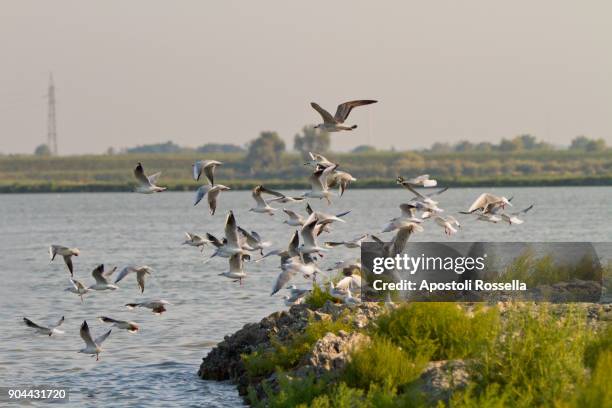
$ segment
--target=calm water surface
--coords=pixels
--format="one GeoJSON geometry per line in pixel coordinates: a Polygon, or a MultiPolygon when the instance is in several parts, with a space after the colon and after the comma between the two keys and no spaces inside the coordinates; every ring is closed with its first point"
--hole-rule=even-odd
{"type": "MultiPolygon", "coordinates": [[[[282,223],[282,212],[272,217],[248,212],[251,203],[250,192],[230,192],[222,194],[216,216],[211,217],[205,207],[192,207],[192,193],[167,193],[150,196],[126,193],[43,194],[37,195],[0,195],[0,322],[0,386],[57,385],[70,388],[70,405],[79,407],[109,405],[117,407],[160,406],[240,406],[241,400],[232,384],[201,381],[196,374],[201,358],[226,335],[283,307],[281,294],[271,298],[269,292],[278,271],[278,258],[257,264],[247,264],[248,277],[242,287],[216,274],[227,270],[227,260],[219,258],[203,265],[203,256],[197,249],[181,245],[184,231],[222,234],[225,215],[229,209],[234,209],[239,225],[258,232],[277,246],[285,246],[294,229],[282,223]],[[94,281],[89,272],[100,262],[109,265],[146,264],[154,268],[155,278],[148,281],[144,295],[140,295],[133,276],[125,280],[118,291],[90,293],[82,305],[77,296],[63,291],[69,284],[69,274],[60,258],[50,265],[46,248],[53,243],[79,247],[82,255],[74,259],[76,278],[88,283],[94,281]],[[109,328],[94,318],[101,315],[136,321],[141,325],[141,332],[134,335],[115,329],[107,341],[99,361],[77,352],[83,345],[78,333],[81,322],[87,318],[95,337],[109,328]],[[57,321],[63,314],[66,318],[63,335],[49,337],[33,334],[20,320],[25,316],[42,324],[57,321]],[[124,303],[162,297],[174,303],[163,316],[155,316],[146,309],[126,310],[124,303]]],[[[514,197],[515,209],[535,203],[534,209],[525,216],[525,224],[512,227],[476,222],[468,216],[458,217],[465,225],[451,241],[610,241],[612,237],[612,187],[567,187],[563,188],[502,188],[485,190],[514,197]]],[[[327,239],[347,239],[364,232],[379,232],[386,220],[399,214],[397,205],[411,197],[405,190],[350,190],[330,207],[312,200],[314,208],[329,212],[352,211],[345,224],[338,225],[327,239]]],[[[438,199],[449,215],[467,207],[484,189],[450,189],[438,199]]],[[[425,231],[414,238],[421,241],[448,240],[437,225],[427,223],[425,231]]],[[[359,251],[345,249],[332,251],[325,258],[323,266],[340,259],[359,255],[359,251]]],[[[303,212],[303,205],[293,204],[290,208],[303,212]]]]}

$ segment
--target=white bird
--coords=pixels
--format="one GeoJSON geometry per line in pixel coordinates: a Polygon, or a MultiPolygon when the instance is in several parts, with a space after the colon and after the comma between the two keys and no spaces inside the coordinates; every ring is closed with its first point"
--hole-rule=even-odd
{"type": "Polygon", "coordinates": [[[312,291],[311,289],[299,289],[294,285],[290,285],[285,288],[290,291],[290,295],[288,297],[287,295],[283,296],[284,301],[285,305],[289,306],[303,303],[306,298],[312,291]]]}
{"type": "Polygon", "coordinates": [[[399,183],[401,178],[401,184],[406,183],[412,186],[433,187],[437,186],[437,181],[433,179],[430,179],[430,176],[428,174],[424,174],[410,179],[404,180],[401,176],[397,178],[399,183]]]}
{"type": "Polygon", "coordinates": [[[96,361],[100,360],[99,359],[99,355],[102,350],[101,346],[102,344],[110,334],[112,330],[109,330],[104,334],[93,340],[90,331],[89,327],[86,321],[84,321],[81,326],[80,331],[80,335],[85,343],[86,347],[80,350],[79,352],[82,353],[94,355],[96,356],[96,361]]]}
{"type": "Polygon", "coordinates": [[[299,248],[299,252],[302,254],[311,254],[320,252],[327,251],[327,249],[319,246],[316,241],[315,230],[317,219],[310,216],[311,221],[307,222],[302,228],[300,233],[302,240],[302,244],[299,248]]]}
{"type": "Polygon", "coordinates": [[[263,185],[258,185],[253,188],[252,193],[252,197],[255,201],[257,205],[249,209],[249,211],[257,213],[264,213],[269,215],[273,215],[273,212],[277,210],[277,208],[274,208],[269,205],[262,196],[263,193],[277,196],[284,197],[282,194],[274,192],[265,188],[263,185]]]}
{"type": "Polygon", "coordinates": [[[278,276],[272,290],[271,295],[272,296],[288,284],[293,278],[299,274],[303,275],[303,278],[316,280],[316,275],[322,272],[320,270],[314,263],[307,264],[302,261],[299,256],[289,259],[281,265],[281,272],[278,276]]]}
{"type": "Polygon", "coordinates": [[[145,301],[143,302],[129,303],[125,305],[128,309],[133,309],[139,307],[147,308],[152,310],[155,315],[160,315],[167,310],[164,306],[169,305],[172,303],[162,299],[160,300],[145,301]]]}
{"type": "Polygon", "coordinates": [[[95,280],[95,284],[87,289],[99,291],[106,290],[115,290],[119,287],[109,282],[109,277],[116,271],[117,267],[115,267],[109,271],[105,272],[104,269],[104,265],[100,264],[92,271],[92,275],[95,280]]]}
{"type": "Polygon", "coordinates": [[[456,226],[460,228],[461,226],[459,222],[452,216],[448,215],[450,216],[445,217],[437,216],[434,217],[435,222],[440,226],[443,227],[446,235],[451,235],[457,232],[457,229],[453,228],[456,226]]]}
{"type": "Polygon", "coordinates": [[[129,321],[118,320],[105,316],[101,316],[97,318],[102,322],[111,324],[119,329],[126,330],[130,333],[134,333],[138,332],[139,328],[138,324],[134,323],[135,322],[129,321]]]}
{"type": "Polygon", "coordinates": [[[310,159],[303,164],[305,165],[309,165],[313,167],[313,168],[317,168],[318,166],[323,167],[328,167],[336,165],[320,154],[311,152],[308,152],[310,159]]]}
{"type": "MultiPolygon", "coordinates": [[[[235,217],[232,210],[230,210],[226,219],[225,228],[225,239],[221,246],[218,247],[213,255],[214,256],[218,255],[228,257],[238,254],[242,255],[246,254],[246,250],[242,247],[240,238],[238,233],[238,229],[235,217]]],[[[206,235],[209,239],[215,237],[208,234],[206,235]]],[[[215,246],[218,242],[213,241],[215,246]]]]}
{"type": "Polygon", "coordinates": [[[181,244],[200,248],[200,251],[203,251],[204,247],[211,242],[207,239],[198,234],[193,233],[185,232],[186,237],[185,241],[181,244]]]}
{"type": "Polygon", "coordinates": [[[56,255],[62,256],[71,276],[73,276],[74,269],[72,259],[73,256],[79,256],[80,252],[79,248],[69,248],[64,246],[58,245],[52,245],[49,247],[50,261],[51,263],[55,259],[56,255]]]}
{"type": "Polygon", "coordinates": [[[243,255],[239,253],[229,256],[229,271],[221,273],[218,275],[226,277],[235,281],[238,281],[241,286],[242,284],[242,280],[247,276],[244,268],[243,255]]]}
{"type": "Polygon", "coordinates": [[[64,316],[62,316],[60,320],[56,323],[47,327],[41,326],[35,323],[29,319],[24,317],[23,320],[28,327],[36,329],[37,333],[46,335],[50,336],[54,334],[61,334],[65,333],[57,328],[62,325],[64,321],[64,316]]]}
{"type": "Polygon", "coordinates": [[[246,250],[255,251],[259,250],[263,257],[263,249],[270,247],[271,243],[268,241],[264,241],[258,233],[254,231],[249,232],[242,228],[238,226],[238,230],[242,236],[246,245],[242,245],[243,249],[247,247],[249,248],[246,250]]]}
{"type": "Polygon", "coordinates": [[[351,305],[352,304],[357,304],[361,303],[361,299],[353,296],[351,291],[350,288],[347,288],[346,291],[346,295],[344,299],[344,303],[347,304],[351,305]]]}
{"type": "Polygon", "coordinates": [[[394,219],[393,219],[383,228],[382,233],[391,232],[404,228],[410,227],[422,223],[422,220],[413,218],[405,218],[399,217],[394,219]]]}
{"type": "Polygon", "coordinates": [[[331,198],[332,194],[328,187],[328,176],[336,169],[336,165],[325,168],[319,167],[313,172],[309,178],[309,181],[311,185],[311,190],[302,194],[303,197],[312,198],[325,199],[329,205],[331,202],[331,198]]]}
{"type": "Polygon", "coordinates": [[[301,215],[291,210],[290,210],[283,208],[283,211],[289,216],[288,220],[282,222],[291,226],[301,226],[304,224],[305,220],[301,215]]]}
{"type": "Polygon", "coordinates": [[[211,215],[214,215],[217,207],[217,201],[219,194],[223,191],[227,191],[231,189],[226,186],[219,184],[212,186],[207,184],[200,186],[196,192],[196,197],[194,203],[195,207],[207,194],[208,198],[208,202],[211,215]]]}
{"type": "Polygon", "coordinates": [[[533,204],[528,207],[520,211],[510,213],[502,212],[499,214],[503,220],[504,221],[508,223],[510,225],[517,224],[521,224],[525,222],[517,217],[520,215],[526,213],[533,208],[533,204]]]}
{"type": "Polygon", "coordinates": [[[213,187],[215,185],[214,180],[214,174],[216,167],[222,165],[222,162],[217,161],[213,160],[197,160],[192,166],[193,176],[194,180],[199,181],[203,171],[210,183],[213,187]]]}
{"type": "Polygon", "coordinates": [[[332,248],[338,246],[345,246],[345,247],[350,249],[355,248],[361,248],[361,245],[363,241],[369,237],[369,234],[363,234],[357,237],[356,237],[351,240],[347,241],[331,241],[325,242],[325,246],[328,247],[332,248]]]}
{"type": "Polygon", "coordinates": [[[75,279],[69,279],[72,284],[71,286],[65,289],[65,291],[68,291],[75,294],[79,295],[82,303],[83,303],[83,295],[84,295],[90,291],[90,289],[86,287],[83,283],[75,279]]]}
{"type": "Polygon", "coordinates": [[[158,192],[162,192],[166,190],[166,187],[160,187],[156,185],[157,180],[161,174],[161,172],[156,173],[152,175],[148,176],[145,175],[143,167],[141,163],[139,162],[134,170],[134,175],[137,180],[139,184],[136,188],[135,192],[146,194],[150,194],[158,192]]]}
{"type": "Polygon", "coordinates": [[[146,265],[143,266],[127,266],[122,269],[117,276],[114,283],[116,284],[126,277],[130,273],[135,273],[137,282],[142,294],[144,293],[145,283],[145,279],[146,275],[152,275],[152,268],[146,265]]]}
{"type": "Polygon", "coordinates": [[[332,188],[339,187],[339,195],[343,197],[343,194],[350,184],[352,182],[358,180],[347,172],[341,171],[334,171],[327,179],[328,184],[328,188],[332,188]]]}
{"type": "Polygon", "coordinates": [[[354,269],[347,269],[345,273],[343,271],[344,277],[336,283],[335,287],[342,290],[350,289],[361,290],[362,280],[360,275],[354,273],[354,269]]]}
{"type": "Polygon", "coordinates": [[[510,202],[512,198],[509,199],[505,197],[501,196],[496,196],[492,194],[488,193],[482,193],[472,204],[466,212],[460,212],[466,214],[470,214],[477,211],[480,211],[484,214],[493,213],[497,208],[505,209],[505,206],[513,206],[510,202]]]}
{"type": "Polygon", "coordinates": [[[427,195],[422,194],[415,189],[415,186],[406,181],[400,176],[398,176],[396,182],[415,195],[415,197],[410,200],[411,202],[420,203],[420,207],[427,209],[432,212],[441,212],[442,210],[438,209],[437,206],[438,202],[432,199],[431,197],[442,193],[448,189],[446,188],[442,189],[436,192],[427,194],[427,195]]]}
{"type": "Polygon", "coordinates": [[[327,111],[322,108],[316,103],[312,102],[311,105],[321,116],[323,120],[323,123],[313,127],[322,129],[329,132],[335,132],[345,130],[352,130],[358,127],[356,125],[348,126],[343,124],[348,117],[352,109],[360,106],[372,104],[378,102],[375,100],[354,100],[338,105],[335,115],[333,116],[327,111]]]}
{"type": "Polygon", "coordinates": [[[317,221],[317,223],[323,225],[330,224],[334,222],[340,222],[344,223],[346,222],[340,218],[343,217],[351,212],[350,210],[339,213],[335,215],[325,213],[313,210],[309,203],[306,206],[306,210],[309,214],[309,218],[304,222],[308,222],[314,217],[317,221]]]}

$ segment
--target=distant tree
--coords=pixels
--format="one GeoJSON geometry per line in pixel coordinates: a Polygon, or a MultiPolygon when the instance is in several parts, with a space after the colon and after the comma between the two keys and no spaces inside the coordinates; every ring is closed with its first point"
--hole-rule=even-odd
{"type": "Polygon", "coordinates": [[[511,140],[504,138],[503,138],[499,145],[499,150],[503,152],[514,152],[522,149],[522,145],[519,139],[514,138],[516,139],[511,140]]]}
{"type": "Polygon", "coordinates": [[[585,136],[581,135],[573,139],[570,145],[570,149],[575,150],[594,151],[598,151],[605,150],[607,146],[603,139],[590,139],[585,136]]]}
{"type": "Polygon", "coordinates": [[[531,150],[539,148],[539,145],[535,136],[528,134],[518,135],[514,140],[517,145],[521,144],[520,145],[521,147],[526,150],[531,150]]]}
{"type": "Polygon", "coordinates": [[[169,142],[156,144],[142,145],[135,147],[127,149],[127,153],[176,153],[181,151],[182,149],[180,146],[170,141],[169,142]]]}
{"type": "Polygon", "coordinates": [[[461,141],[454,146],[453,150],[457,152],[467,152],[472,151],[474,150],[474,146],[471,142],[467,141],[463,140],[465,141],[461,141]]]}
{"type": "Polygon", "coordinates": [[[352,149],[352,153],[363,153],[372,152],[376,151],[376,148],[372,146],[368,145],[360,145],[352,149]]]}
{"type": "Polygon", "coordinates": [[[487,142],[480,142],[474,146],[474,149],[479,152],[489,152],[494,150],[494,146],[491,143],[487,142]]]}
{"type": "Polygon", "coordinates": [[[265,132],[261,132],[259,137],[251,142],[248,149],[246,160],[252,169],[257,169],[273,167],[279,163],[283,151],[285,151],[285,143],[276,132],[267,131],[265,132]]]}
{"type": "Polygon", "coordinates": [[[38,146],[37,146],[34,152],[35,155],[40,156],[49,156],[51,155],[51,151],[48,146],[47,144],[42,144],[38,146]]]}
{"type": "Polygon", "coordinates": [[[434,153],[448,153],[452,151],[452,150],[451,146],[447,143],[443,143],[437,142],[431,146],[430,151],[434,153]]]}
{"type": "Polygon", "coordinates": [[[236,153],[243,152],[246,150],[239,146],[232,144],[207,143],[201,146],[196,149],[197,152],[202,153],[236,153]]]}
{"type": "Polygon", "coordinates": [[[294,137],[294,149],[302,153],[302,156],[307,157],[308,152],[312,152],[323,153],[329,150],[331,142],[329,133],[320,129],[316,129],[312,126],[303,126],[301,134],[296,134],[294,137]]]}

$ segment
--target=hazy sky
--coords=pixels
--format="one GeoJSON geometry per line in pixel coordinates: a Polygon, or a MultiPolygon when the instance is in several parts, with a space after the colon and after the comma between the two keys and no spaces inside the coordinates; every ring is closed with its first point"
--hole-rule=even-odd
{"type": "Polygon", "coordinates": [[[260,130],[277,130],[291,147],[293,136],[305,124],[319,122],[319,115],[308,105],[312,100],[333,111],[339,102],[355,98],[378,98],[378,104],[354,110],[348,122],[360,124],[357,131],[333,134],[333,149],[344,150],[366,142],[381,148],[408,148],[429,146],[433,141],[493,141],[527,132],[557,144],[566,144],[578,133],[603,138],[612,145],[612,2],[606,1],[371,1],[106,1],[2,1],[0,16],[0,152],[32,152],[35,146],[46,141],[46,90],[49,71],[53,71],[57,89],[57,114],[60,153],[103,152],[108,146],[121,147],[172,140],[184,146],[197,146],[209,142],[243,143],[257,136],[260,130]]]}

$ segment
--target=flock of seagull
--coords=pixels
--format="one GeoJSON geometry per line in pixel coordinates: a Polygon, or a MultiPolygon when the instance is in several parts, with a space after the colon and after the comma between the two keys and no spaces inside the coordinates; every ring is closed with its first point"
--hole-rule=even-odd
{"type": "MultiPolygon", "coordinates": [[[[452,215],[443,216],[444,210],[439,205],[436,197],[447,191],[447,187],[424,193],[416,189],[429,189],[437,186],[437,181],[426,175],[409,178],[397,177],[397,183],[411,193],[412,197],[400,205],[400,215],[392,219],[381,229],[381,233],[396,232],[388,243],[373,234],[365,233],[348,240],[319,242],[320,235],[331,232],[332,225],[346,223],[344,218],[350,211],[334,214],[314,210],[306,199],[325,200],[329,205],[335,195],[333,191],[336,187],[340,198],[356,179],[347,172],[339,170],[340,165],[313,151],[304,165],[312,167],[309,179],[311,189],[298,196],[290,196],[257,184],[252,191],[253,205],[249,212],[271,216],[282,209],[273,205],[285,205],[305,204],[306,215],[286,207],[281,210],[287,217],[283,223],[296,228],[285,248],[269,249],[273,244],[263,239],[257,231],[249,231],[239,226],[233,211],[229,211],[226,217],[224,235],[221,239],[208,232],[203,235],[186,231],[184,244],[197,248],[201,251],[210,246],[214,249],[207,262],[216,257],[228,259],[228,270],[218,274],[242,285],[247,275],[245,264],[249,262],[260,262],[277,255],[280,259],[280,272],[272,285],[271,296],[284,289],[288,291],[282,298],[287,306],[303,302],[312,289],[302,289],[291,283],[299,275],[312,282],[312,287],[320,284],[316,279],[324,275],[323,284],[332,296],[342,302],[352,304],[360,302],[361,274],[363,268],[358,257],[338,262],[323,271],[318,265],[326,252],[339,247],[357,250],[366,239],[382,243],[386,256],[395,256],[403,251],[411,234],[422,231],[429,220],[441,227],[446,235],[455,234],[462,224],[452,215]],[[334,271],[341,271],[340,279],[331,278],[334,271]]],[[[62,257],[70,274],[71,286],[65,290],[79,296],[82,303],[85,295],[93,291],[117,290],[118,283],[130,275],[134,275],[141,293],[145,291],[145,280],[154,273],[148,265],[129,265],[120,270],[113,283],[110,279],[118,267],[106,270],[102,263],[91,272],[95,282],[89,286],[74,278],[73,257],[79,257],[80,249],[51,244],[49,251],[51,262],[58,256],[62,257]]],[[[506,208],[512,205],[512,199],[483,192],[463,214],[473,216],[476,220],[492,223],[522,224],[523,220],[519,217],[529,211],[533,205],[517,212],[507,212],[506,208]]],[[[220,194],[231,189],[215,182],[215,169],[223,164],[215,160],[198,160],[192,166],[193,179],[197,181],[205,179],[206,183],[196,190],[194,207],[206,197],[211,216],[215,214],[220,194]]],[[[323,117],[323,123],[315,126],[329,132],[350,131],[358,126],[343,124],[353,108],[374,103],[376,100],[357,100],[339,104],[334,117],[314,102],[310,105],[323,117]]],[[[138,184],[134,191],[144,194],[162,193],[166,188],[157,185],[161,172],[147,176],[140,162],[133,171],[138,184]]],[[[79,333],[86,347],[78,351],[99,358],[103,342],[110,335],[111,329],[94,339],[91,334],[87,321],[83,321],[79,333]]],[[[147,308],[157,315],[162,314],[170,303],[161,299],[126,304],[126,308],[147,308]]],[[[38,333],[50,336],[63,333],[59,328],[65,320],[63,316],[57,323],[44,327],[24,317],[23,322],[38,333]]],[[[139,324],[99,315],[98,320],[130,333],[138,332],[139,324]]]]}

